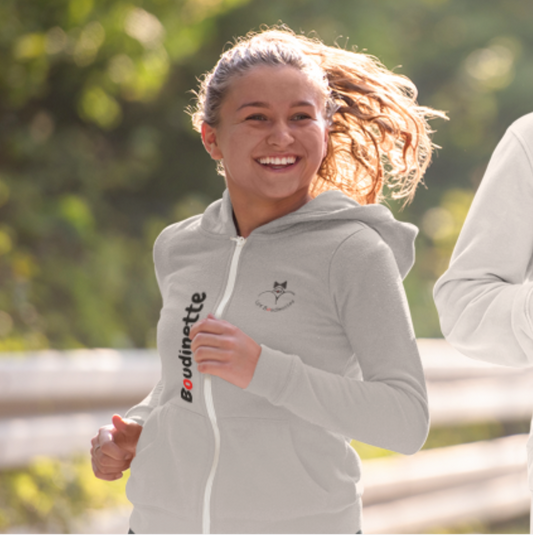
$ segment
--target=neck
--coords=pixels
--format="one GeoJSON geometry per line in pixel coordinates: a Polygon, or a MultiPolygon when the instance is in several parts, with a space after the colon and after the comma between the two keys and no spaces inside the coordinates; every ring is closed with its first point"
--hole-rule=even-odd
{"type": "Polygon", "coordinates": [[[297,210],[312,199],[308,192],[303,195],[281,199],[278,201],[244,198],[229,190],[233,211],[233,216],[238,235],[246,238],[257,228],[297,210]]]}

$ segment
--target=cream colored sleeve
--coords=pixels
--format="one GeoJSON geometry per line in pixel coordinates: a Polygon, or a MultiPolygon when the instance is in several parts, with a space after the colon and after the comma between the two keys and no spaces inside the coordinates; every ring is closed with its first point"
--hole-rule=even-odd
{"type": "Polygon", "coordinates": [[[518,367],[533,365],[533,167],[530,146],[510,128],[497,146],[471,207],[453,253],[448,270],[439,279],[434,289],[434,298],[439,314],[443,335],[458,350],[468,356],[493,363],[518,367]]]}

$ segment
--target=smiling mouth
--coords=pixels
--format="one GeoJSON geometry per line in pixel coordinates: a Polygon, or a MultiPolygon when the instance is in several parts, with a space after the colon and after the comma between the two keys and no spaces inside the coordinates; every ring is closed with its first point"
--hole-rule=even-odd
{"type": "Polygon", "coordinates": [[[295,156],[290,156],[286,157],[268,157],[260,158],[256,160],[260,165],[276,170],[286,169],[296,164],[296,163],[301,159],[295,156]]]}

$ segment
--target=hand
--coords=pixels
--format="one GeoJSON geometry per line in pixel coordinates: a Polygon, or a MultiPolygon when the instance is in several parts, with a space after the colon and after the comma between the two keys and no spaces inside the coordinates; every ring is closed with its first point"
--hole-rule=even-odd
{"type": "Polygon", "coordinates": [[[140,424],[128,419],[124,419],[120,416],[116,414],[112,417],[112,424],[100,428],[97,435],[91,439],[92,447],[90,451],[93,470],[96,477],[103,480],[111,481],[119,479],[123,476],[122,472],[128,469],[136,453],[136,447],[143,428],[140,424]]]}
{"type": "Polygon", "coordinates": [[[255,341],[229,322],[218,319],[210,313],[205,319],[194,324],[190,331],[191,347],[194,354],[194,359],[197,363],[199,372],[217,376],[241,388],[246,388],[252,379],[262,349],[255,341]]]}

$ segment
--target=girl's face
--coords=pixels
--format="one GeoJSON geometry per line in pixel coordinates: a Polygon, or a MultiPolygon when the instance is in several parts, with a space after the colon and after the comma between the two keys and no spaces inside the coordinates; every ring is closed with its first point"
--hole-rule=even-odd
{"type": "Polygon", "coordinates": [[[328,129],[324,114],[324,99],[308,76],[295,68],[286,66],[275,67],[258,66],[233,81],[221,106],[218,126],[212,127],[204,123],[202,127],[202,139],[207,150],[215,160],[222,159],[228,188],[233,199],[256,200],[275,202],[285,200],[305,203],[308,199],[309,187],[326,154],[328,129]]]}

